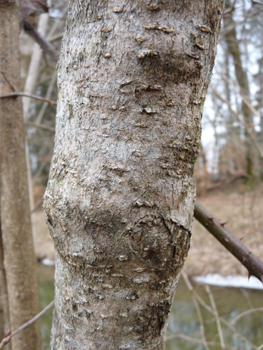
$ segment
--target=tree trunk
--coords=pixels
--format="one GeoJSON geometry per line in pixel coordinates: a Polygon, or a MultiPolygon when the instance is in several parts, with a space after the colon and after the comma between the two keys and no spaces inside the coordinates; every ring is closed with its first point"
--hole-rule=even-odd
{"type": "Polygon", "coordinates": [[[193,171],[200,144],[202,109],[214,61],[223,1],[151,1],[110,1],[71,1],[58,70],[59,91],[55,146],[48,186],[45,194],[44,209],[56,250],[56,284],[55,307],[52,331],[51,349],[164,349],[168,316],[181,270],[188,251],[191,234],[195,191],[193,171]]]}
{"type": "MultiPolygon", "coordinates": [[[[38,313],[38,297],[36,275],[36,258],[34,254],[30,218],[27,181],[27,174],[25,152],[25,139],[21,98],[6,98],[0,100],[0,119],[1,191],[1,221],[4,268],[6,276],[11,327],[13,331],[38,313]]],[[[17,5],[15,1],[0,0],[0,94],[10,93],[14,88],[20,89],[19,51],[19,19],[17,5]]],[[[12,350],[40,350],[40,323],[35,321],[31,326],[20,332],[12,339],[12,350]]]]}
{"type": "MultiPolygon", "coordinates": [[[[254,125],[253,114],[251,110],[242,97],[241,108],[243,119],[246,124],[245,134],[246,156],[246,170],[248,177],[248,184],[252,186],[257,185],[260,179],[259,154],[251,139],[251,133],[256,140],[254,125]]],[[[224,18],[224,24],[226,27],[232,25],[233,29],[226,35],[226,41],[228,49],[233,58],[234,63],[235,73],[240,90],[241,96],[245,98],[251,104],[250,95],[249,84],[247,74],[243,67],[239,45],[236,33],[236,26],[233,25],[234,21],[232,15],[229,17],[224,18]]],[[[231,8],[231,0],[226,0],[226,9],[231,8]]]]}
{"type": "MultiPolygon", "coordinates": [[[[7,287],[6,274],[4,266],[4,258],[3,249],[2,238],[1,219],[1,215],[0,217],[0,296],[1,306],[0,310],[2,311],[3,317],[1,317],[2,325],[2,329],[0,329],[0,339],[3,339],[8,330],[11,328],[10,323],[9,311],[8,300],[8,294],[7,287]]],[[[6,349],[4,350],[11,350],[10,343],[6,345],[6,349]]],[[[0,209],[0,214],[1,212],[1,207],[0,209]]]]}

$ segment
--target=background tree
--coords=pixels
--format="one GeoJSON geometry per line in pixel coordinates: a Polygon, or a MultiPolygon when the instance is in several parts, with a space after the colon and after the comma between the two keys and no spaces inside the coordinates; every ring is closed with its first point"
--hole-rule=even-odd
{"type": "Polygon", "coordinates": [[[58,70],[59,97],[56,128],[56,137],[54,153],[44,206],[49,226],[56,249],[56,300],[51,345],[51,349],[87,348],[128,349],[164,349],[166,328],[171,304],[182,266],[186,257],[190,242],[195,191],[193,179],[193,170],[200,143],[202,109],[214,62],[217,39],[224,1],[198,2],[189,1],[147,2],[128,1],[124,4],[116,0],[106,4],[99,1],[71,2],[58,70]]]}
{"type": "MultiPolygon", "coordinates": [[[[225,38],[227,46],[227,51],[232,55],[235,70],[235,74],[237,82],[239,87],[241,99],[241,111],[245,126],[245,131],[246,161],[246,172],[248,176],[251,183],[259,181],[259,155],[257,150],[253,143],[253,139],[255,139],[255,131],[253,117],[253,112],[251,108],[251,101],[249,87],[248,77],[241,60],[241,54],[237,37],[235,23],[231,13],[231,15],[224,18],[225,25],[228,27],[232,27],[232,30],[230,30],[225,34],[225,38]]],[[[231,9],[231,1],[227,0],[226,5],[226,9],[231,9]]]]}
{"type": "MultiPolygon", "coordinates": [[[[220,34],[219,51],[211,84],[208,93],[208,99],[204,114],[204,129],[213,129],[216,141],[213,153],[204,145],[209,171],[214,173],[213,177],[218,179],[231,181],[242,176],[249,185],[256,186],[262,178],[262,168],[263,148],[260,137],[262,132],[261,121],[262,109],[259,101],[262,100],[262,91],[260,85],[262,50],[262,17],[263,5],[250,3],[246,1],[227,1],[224,17],[223,26],[220,34]]],[[[209,148],[211,149],[211,142],[209,148]]]]}
{"type": "MultiPolygon", "coordinates": [[[[1,292],[9,294],[3,299],[9,306],[5,305],[5,318],[13,330],[20,326],[38,313],[38,299],[36,275],[36,261],[33,246],[28,198],[27,175],[25,152],[25,142],[22,104],[20,98],[8,97],[0,100],[0,143],[1,177],[0,188],[1,202],[0,206],[1,210],[1,255],[1,292]]],[[[2,0],[0,4],[0,51],[0,94],[4,95],[20,88],[19,41],[19,15],[16,1],[8,1],[2,0]]],[[[37,350],[41,349],[40,332],[40,326],[38,321],[20,333],[12,341],[12,349],[28,349],[37,350]]]]}

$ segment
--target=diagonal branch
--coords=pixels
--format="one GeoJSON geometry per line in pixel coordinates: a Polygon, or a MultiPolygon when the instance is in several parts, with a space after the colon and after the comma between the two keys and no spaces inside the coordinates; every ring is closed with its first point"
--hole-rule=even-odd
{"type": "Polygon", "coordinates": [[[13,332],[12,333],[8,332],[5,336],[5,338],[1,341],[0,345],[0,349],[2,349],[6,344],[10,342],[11,338],[24,329],[30,325],[38,319],[48,310],[54,305],[54,299],[50,304],[46,306],[43,310],[30,320],[18,328],[13,332]]]}
{"type": "MultiPolygon", "coordinates": [[[[195,290],[192,285],[188,277],[184,271],[182,271],[182,276],[184,279],[185,283],[191,294],[195,296],[196,300],[209,312],[216,317],[215,311],[208,305],[206,303],[199,295],[195,290]]],[[[222,323],[226,326],[239,338],[247,344],[249,344],[251,348],[255,350],[259,350],[258,347],[253,344],[245,337],[240,333],[238,332],[236,328],[222,317],[223,316],[218,315],[219,318],[222,323]]]]}
{"type": "Polygon", "coordinates": [[[213,295],[212,294],[209,286],[207,284],[205,287],[207,293],[208,293],[211,305],[215,315],[217,327],[218,329],[218,333],[222,350],[225,350],[225,346],[223,334],[221,325],[218,312],[213,295]]]}
{"type": "Polygon", "coordinates": [[[11,92],[13,93],[3,94],[5,95],[0,95],[0,99],[3,98],[14,97],[23,96],[35,99],[42,101],[47,102],[51,104],[56,106],[57,104],[58,103],[52,100],[47,99],[40,96],[30,94],[22,92],[11,92]]]}
{"type": "Polygon", "coordinates": [[[239,239],[235,237],[233,233],[226,228],[211,214],[198,202],[195,202],[194,216],[214,237],[234,256],[247,268],[249,276],[253,275],[257,278],[263,283],[263,262],[250,251],[239,239]]]}
{"type": "Polygon", "coordinates": [[[37,32],[31,24],[25,21],[23,26],[25,31],[32,39],[36,41],[43,51],[51,57],[54,62],[56,62],[58,57],[58,54],[52,45],[43,37],[37,32]]]}
{"type": "Polygon", "coordinates": [[[25,122],[25,125],[30,127],[34,127],[45,130],[49,131],[54,133],[55,132],[55,128],[54,127],[50,127],[46,125],[35,123],[25,122]]]}

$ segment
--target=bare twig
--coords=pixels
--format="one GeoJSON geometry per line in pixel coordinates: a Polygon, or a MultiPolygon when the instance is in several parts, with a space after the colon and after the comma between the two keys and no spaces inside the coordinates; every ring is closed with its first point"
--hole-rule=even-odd
{"type": "Polygon", "coordinates": [[[243,317],[252,313],[261,312],[263,311],[263,307],[259,308],[256,308],[248,310],[240,314],[234,318],[231,322],[231,324],[234,324],[243,317]]]}
{"type": "Polygon", "coordinates": [[[228,26],[229,27],[223,28],[220,32],[220,40],[224,38],[226,36],[238,26],[246,22],[245,18],[244,20],[240,21],[236,21],[235,23],[228,26]]]}
{"type": "Polygon", "coordinates": [[[256,4],[263,5],[263,2],[262,1],[252,0],[251,0],[253,4],[256,4]]]}
{"type": "MultiPolygon", "coordinates": [[[[188,341],[194,343],[199,344],[203,344],[203,341],[200,339],[190,337],[183,334],[175,334],[170,336],[166,339],[167,341],[179,338],[180,339],[188,341]]],[[[208,345],[215,345],[220,346],[220,343],[214,342],[207,342],[208,345]]],[[[236,350],[236,347],[233,347],[229,345],[226,346],[230,349],[236,350]]]]}
{"type": "Polygon", "coordinates": [[[203,342],[203,345],[206,350],[210,350],[209,349],[205,336],[205,331],[204,324],[200,308],[198,303],[194,295],[192,295],[193,303],[196,309],[198,317],[200,324],[200,330],[203,342]]]}
{"type": "Polygon", "coordinates": [[[51,57],[54,62],[56,62],[58,57],[58,54],[52,45],[42,36],[37,32],[31,24],[25,21],[23,27],[26,33],[40,46],[43,51],[51,57]]]}
{"type": "MultiPolygon", "coordinates": [[[[51,96],[56,80],[56,71],[54,71],[50,80],[49,84],[45,98],[49,100],[50,100],[51,96]]],[[[48,104],[46,101],[42,106],[38,115],[35,122],[37,123],[35,124],[40,124],[47,108],[48,104]]]]}
{"type": "Polygon", "coordinates": [[[49,41],[50,43],[56,41],[56,40],[60,40],[63,36],[64,33],[61,33],[57,34],[50,38],[49,41]]]}
{"type": "MultiPolygon", "coordinates": [[[[259,11],[255,11],[248,14],[247,12],[246,17],[246,18],[240,21],[234,21],[236,22],[232,24],[227,27],[222,29],[220,32],[220,40],[225,36],[226,36],[233,30],[238,26],[243,24],[247,22],[249,18],[252,18],[256,16],[261,12],[259,11]]],[[[243,5],[242,5],[238,7],[243,7],[243,5]]],[[[225,12],[224,14],[229,14],[225,12]]],[[[238,8],[237,6],[236,8],[238,8]]]]}
{"type": "MultiPolygon", "coordinates": [[[[61,27],[61,22],[59,21],[54,21],[53,25],[49,31],[46,37],[48,41],[49,40],[51,39],[53,35],[59,31],[59,27],[61,27]]],[[[64,21],[67,15],[68,9],[68,8],[66,5],[62,11],[60,18],[60,19],[64,19],[64,21]]]]}
{"type": "MultiPolygon", "coordinates": [[[[196,298],[199,303],[209,312],[215,317],[216,316],[214,310],[208,305],[206,303],[196,292],[193,287],[186,273],[182,272],[182,275],[185,281],[186,285],[189,290],[196,298]]],[[[252,349],[257,350],[258,350],[257,346],[256,346],[252,343],[246,338],[236,330],[236,328],[223,318],[224,317],[219,316],[220,321],[225,325],[242,340],[246,343],[250,345],[252,349]]]]}
{"type": "Polygon", "coordinates": [[[39,96],[26,93],[22,92],[13,92],[8,94],[0,95],[0,99],[1,98],[15,97],[22,96],[27,97],[35,99],[42,101],[47,102],[51,104],[56,106],[57,104],[57,102],[44,98],[39,96]]]}
{"type": "MultiPolygon", "coordinates": [[[[38,77],[40,73],[40,69],[39,69],[43,52],[42,50],[36,42],[33,47],[33,51],[31,57],[29,66],[25,83],[24,88],[24,92],[32,95],[35,90],[36,85],[38,77]]],[[[44,14],[39,17],[37,29],[38,33],[39,33],[44,37],[46,37],[47,28],[48,28],[49,19],[49,15],[48,14],[44,14]]],[[[22,100],[23,102],[23,107],[24,117],[26,121],[28,118],[27,116],[31,100],[23,98],[22,100]]],[[[55,23],[57,22],[56,20],[55,23]]]]}
{"type": "Polygon", "coordinates": [[[204,324],[200,308],[197,300],[196,297],[192,291],[193,291],[191,288],[190,282],[185,272],[182,272],[182,275],[186,284],[188,288],[191,292],[194,305],[196,309],[200,324],[200,329],[202,337],[202,342],[206,350],[209,350],[207,342],[205,336],[204,328],[204,324]]]}
{"type": "Polygon", "coordinates": [[[1,72],[4,78],[13,91],[15,92],[16,90],[15,86],[12,84],[6,76],[4,72],[4,71],[1,70],[1,72]]]}
{"type": "Polygon", "coordinates": [[[253,275],[263,283],[263,262],[250,251],[240,240],[235,237],[233,233],[226,228],[211,214],[198,202],[195,203],[194,215],[197,220],[235,257],[248,269],[249,276],[253,275]]]}
{"type": "Polygon", "coordinates": [[[2,349],[6,344],[10,342],[11,338],[16,335],[16,334],[30,325],[43,315],[44,313],[54,305],[54,299],[49,305],[45,307],[42,311],[33,318],[15,330],[15,331],[8,335],[1,341],[0,345],[0,349],[2,349]]]}
{"type": "MultiPolygon", "coordinates": [[[[46,158],[43,160],[39,166],[37,171],[33,176],[32,181],[33,179],[33,184],[35,184],[38,179],[39,175],[42,174],[43,170],[47,165],[49,166],[51,156],[49,153],[46,158]]],[[[41,198],[40,202],[42,200],[41,198]]],[[[35,208],[34,209],[35,211],[35,208]]]]}
{"type": "MultiPolygon", "coordinates": [[[[223,103],[226,103],[230,111],[235,117],[238,122],[245,127],[246,130],[248,135],[253,143],[259,154],[262,159],[263,157],[263,152],[254,135],[253,132],[251,132],[250,126],[242,120],[240,118],[238,113],[232,109],[231,102],[223,98],[219,92],[211,85],[210,86],[215,96],[220,99],[223,103]]],[[[254,113],[256,112],[258,113],[245,98],[241,95],[242,99],[243,99],[244,103],[246,103],[249,108],[251,107],[252,109],[250,110],[254,113]]]]}
{"type": "Polygon", "coordinates": [[[215,316],[216,320],[216,322],[218,330],[219,337],[222,350],[226,349],[225,348],[225,344],[224,341],[223,334],[220,321],[219,316],[215,302],[209,286],[207,284],[205,287],[207,293],[208,293],[211,305],[214,311],[215,316]]]}
{"type": "Polygon", "coordinates": [[[51,127],[41,124],[33,123],[25,122],[25,125],[30,127],[34,127],[49,131],[54,132],[55,132],[55,128],[51,127]]]}
{"type": "Polygon", "coordinates": [[[29,213],[31,214],[38,210],[42,205],[43,201],[43,197],[42,197],[35,206],[34,209],[29,213]]]}
{"type": "Polygon", "coordinates": [[[261,113],[252,106],[250,99],[245,96],[240,90],[239,93],[237,88],[229,78],[224,74],[220,74],[223,79],[224,80],[230,85],[232,85],[233,89],[237,92],[238,92],[242,100],[247,106],[253,114],[257,115],[259,118],[261,115],[261,113]]]}

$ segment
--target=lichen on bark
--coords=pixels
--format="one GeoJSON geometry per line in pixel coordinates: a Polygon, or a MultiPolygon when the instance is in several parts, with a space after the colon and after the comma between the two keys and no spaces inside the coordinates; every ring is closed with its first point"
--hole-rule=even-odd
{"type": "Polygon", "coordinates": [[[111,2],[97,1],[71,2],[58,69],[58,81],[59,91],[55,147],[44,205],[47,220],[56,249],[56,302],[52,332],[51,349],[164,349],[168,316],[178,280],[190,243],[195,192],[193,171],[200,143],[202,108],[214,61],[223,1],[214,1],[208,4],[204,1],[172,1],[162,2],[128,1],[124,3],[116,0],[111,2]]]}

